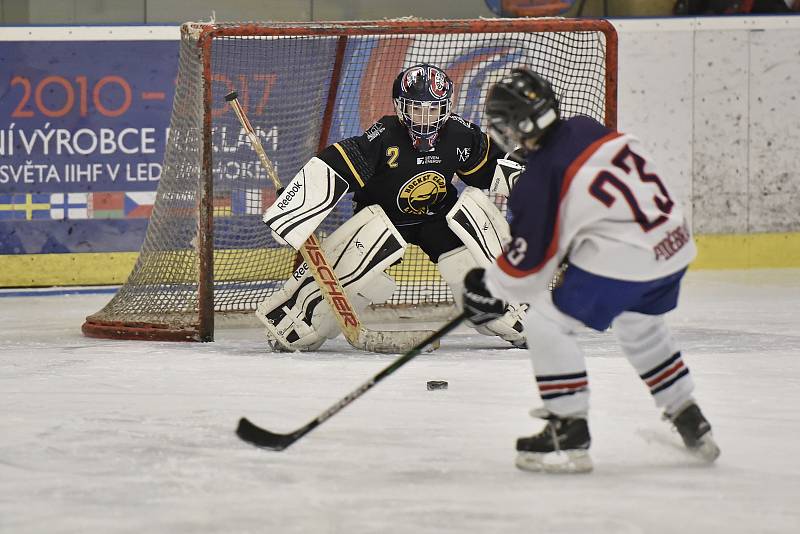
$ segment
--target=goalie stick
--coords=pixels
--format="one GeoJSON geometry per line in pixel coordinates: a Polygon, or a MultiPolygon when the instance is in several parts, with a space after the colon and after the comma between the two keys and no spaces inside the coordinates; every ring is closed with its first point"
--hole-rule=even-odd
{"type": "MultiPolygon", "coordinates": [[[[312,233],[299,250],[319,288],[324,298],[329,305],[349,345],[362,350],[383,353],[393,353],[402,352],[433,332],[428,330],[382,331],[368,329],[361,322],[337,276],[322,250],[316,236],[312,233]]],[[[250,143],[276,189],[276,197],[282,192],[283,187],[272,163],[269,159],[255,131],[239,101],[237,92],[233,91],[225,96],[225,100],[229,103],[247,134],[250,143]]]]}
{"type": "Polygon", "coordinates": [[[436,342],[442,337],[457,327],[466,318],[463,312],[426,338],[360,386],[338,401],[317,417],[295,431],[285,434],[275,433],[257,426],[244,417],[240,419],[236,432],[239,438],[258,447],[276,451],[281,451],[287,448],[340,411],[388,376],[417,356],[429,345],[436,342]]]}

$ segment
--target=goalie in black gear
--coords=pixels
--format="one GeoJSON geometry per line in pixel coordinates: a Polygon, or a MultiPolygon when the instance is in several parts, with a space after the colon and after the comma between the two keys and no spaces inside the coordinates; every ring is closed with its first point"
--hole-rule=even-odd
{"type": "MultiPolygon", "coordinates": [[[[348,138],[326,147],[302,169],[263,217],[277,237],[297,249],[344,195],[352,191],[357,221],[348,221],[322,243],[356,308],[389,298],[395,283],[383,270],[401,258],[405,243],[417,244],[438,268],[460,307],[464,274],[473,267],[488,267],[501,252],[510,230],[504,217],[481,189],[507,195],[522,167],[504,157],[504,153],[479,127],[451,112],[453,84],[444,71],[432,65],[422,64],[403,70],[393,83],[393,98],[396,114],[383,116],[360,136],[348,138]],[[364,265],[350,238],[357,233],[373,239],[392,234],[392,250],[380,258],[369,259],[370,268],[355,275],[342,270],[342,265],[364,265]],[[469,186],[460,197],[452,182],[455,174],[469,186]],[[367,231],[365,227],[379,221],[380,231],[367,231]],[[357,218],[369,208],[371,217],[357,218]],[[347,281],[358,278],[351,286],[347,281]]],[[[280,348],[292,350],[313,350],[338,333],[335,321],[308,274],[296,273],[282,290],[261,303],[257,313],[280,348]]],[[[510,304],[505,314],[493,321],[475,328],[483,334],[496,335],[519,347],[525,344],[522,322],[525,306],[510,304]]],[[[379,250],[378,242],[361,240],[367,250],[379,250]]]]}

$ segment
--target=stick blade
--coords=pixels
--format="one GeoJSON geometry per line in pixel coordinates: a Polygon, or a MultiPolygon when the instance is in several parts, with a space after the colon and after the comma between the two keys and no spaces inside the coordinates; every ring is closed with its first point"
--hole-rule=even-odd
{"type": "Polygon", "coordinates": [[[296,439],[293,435],[287,434],[277,434],[261,428],[251,422],[247,418],[242,417],[239,422],[236,433],[239,438],[253,445],[263,448],[276,451],[282,451],[292,444],[296,439]]]}
{"type": "MultiPolygon", "coordinates": [[[[354,347],[365,351],[390,354],[405,353],[421,343],[435,333],[434,331],[422,330],[392,331],[381,331],[362,328],[356,341],[350,344],[354,347]]],[[[440,348],[438,339],[430,344],[430,350],[434,350],[440,348]]]]}

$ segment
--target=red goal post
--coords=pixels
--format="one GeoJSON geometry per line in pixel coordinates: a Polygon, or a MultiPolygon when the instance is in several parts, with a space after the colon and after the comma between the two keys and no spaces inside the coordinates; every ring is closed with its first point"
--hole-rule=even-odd
{"type": "MultiPolygon", "coordinates": [[[[455,83],[453,111],[484,127],[483,103],[488,87],[517,66],[529,66],[551,79],[561,100],[562,115],[589,115],[612,127],[616,127],[617,74],[617,34],[606,20],[542,18],[536,19],[424,20],[413,19],[345,22],[211,24],[187,23],[182,26],[178,78],[162,175],[144,243],[130,277],[103,309],[87,318],[81,330],[88,336],[102,338],[213,341],[215,313],[251,313],[257,304],[282,285],[295,268],[295,252],[275,244],[259,217],[275,198],[275,190],[234,115],[226,108],[223,96],[234,89],[284,184],[318,151],[330,143],[360,133],[381,116],[392,113],[391,84],[399,70],[424,61],[444,68],[455,83]]],[[[435,268],[416,247],[410,246],[402,263],[390,270],[399,287],[385,307],[436,307],[453,300],[435,268]]],[[[352,204],[345,198],[319,227],[323,237],[352,215],[352,204]]]]}

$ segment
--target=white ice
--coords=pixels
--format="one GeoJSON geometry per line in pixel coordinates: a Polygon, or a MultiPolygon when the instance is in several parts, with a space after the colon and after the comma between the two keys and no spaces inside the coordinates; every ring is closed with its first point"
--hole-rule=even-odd
{"type": "Polygon", "coordinates": [[[285,432],[302,426],[392,361],[396,356],[359,353],[337,339],[315,354],[268,354],[259,329],[223,329],[212,344],[189,344],[94,340],[81,336],[80,323],[109,299],[108,295],[0,297],[0,532],[5,533],[565,533],[800,533],[800,270],[690,272],[677,310],[669,318],[697,384],[696,397],[712,424],[723,453],[715,466],[706,466],[688,455],[656,409],[642,383],[618,351],[611,334],[582,333],[592,386],[591,432],[595,471],[587,475],[544,475],[519,471],[513,466],[515,438],[535,432],[542,423],[529,418],[528,409],[539,404],[527,353],[461,328],[445,339],[439,351],[418,357],[288,449],[277,453],[252,447],[236,438],[234,428],[242,415],[271,430],[285,432]],[[449,380],[447,391],[426,391],[427,379],[449,380]]]}

